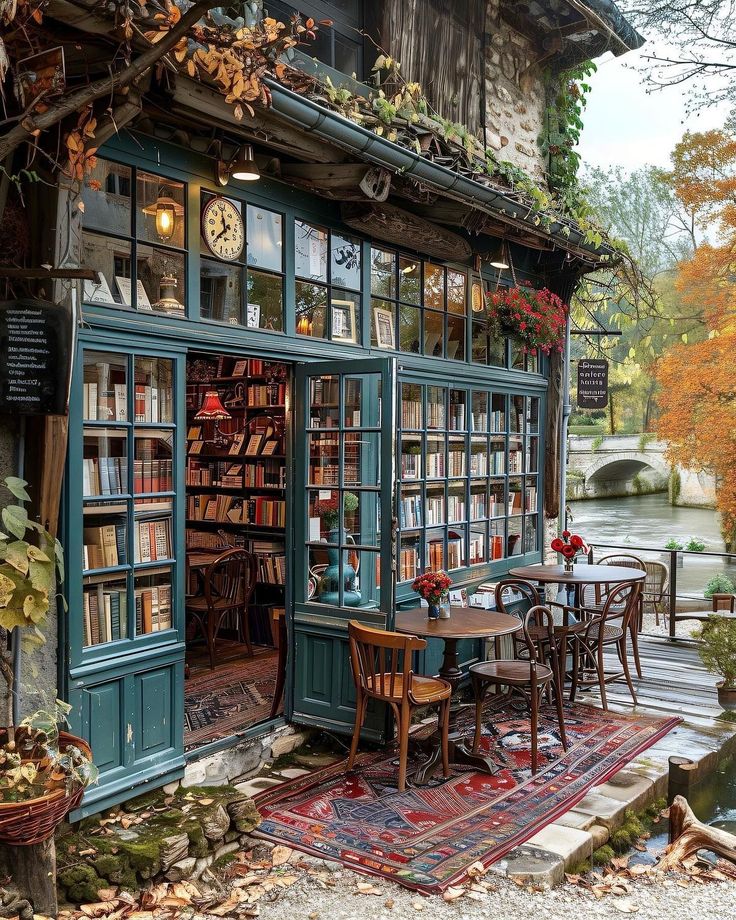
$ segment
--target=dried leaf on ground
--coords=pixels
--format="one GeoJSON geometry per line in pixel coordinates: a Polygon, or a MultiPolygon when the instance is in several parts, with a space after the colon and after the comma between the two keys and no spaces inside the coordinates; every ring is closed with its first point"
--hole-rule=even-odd
{"type": "Polygon", "coordinates": [[[465,894],[465,890],[463,888],[450,886],[442,894],[443,901],[450,902],[460,899],[465,894]]]}
{"type": "Polygon", "coordinates": [[[274,867],[282,865],[288,861],[294,851],[290,848],[282,845],[276,845],[272,851],[271,856],[271,863],[274,867]]]}

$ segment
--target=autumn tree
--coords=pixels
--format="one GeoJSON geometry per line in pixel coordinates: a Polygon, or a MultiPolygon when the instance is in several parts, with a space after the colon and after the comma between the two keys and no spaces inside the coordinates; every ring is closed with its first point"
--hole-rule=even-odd
{"type": "Polygon", "coordinates": [[[692,258],[680,263],[675,284],[684,308],[702,319],[708,329],[707,338],[694,343],[684,336],[681,344],[669,350],[659,363],[656,376],[660,385],[658,435],[669,442],[670,458],[686,467],[713,472],[716,478],[717,504],[722,517],[722,529],[728,549],[736,545],[736,363],[733,358],[736,351],[736,145],[729,127],[721,132],[688,133],[676,148],[669,180],[677,195],[697,212],[699,223],[710,228],[713,241],[700,246],[692,258]]]}

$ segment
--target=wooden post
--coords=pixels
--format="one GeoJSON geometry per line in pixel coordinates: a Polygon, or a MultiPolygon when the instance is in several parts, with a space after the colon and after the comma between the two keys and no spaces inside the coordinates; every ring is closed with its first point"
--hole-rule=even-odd
{"type": "Polygon", "coordinates": [[[28,900],[33,906],[33,913],[56,917],[58,913],[58,901],[56,883],[56,858],[53,834],[48,840],[42,843],[28,846],[0,845],[0,871],[6,876],[11,876],[13,886],[17,889],[21,897],[28,900]]]}

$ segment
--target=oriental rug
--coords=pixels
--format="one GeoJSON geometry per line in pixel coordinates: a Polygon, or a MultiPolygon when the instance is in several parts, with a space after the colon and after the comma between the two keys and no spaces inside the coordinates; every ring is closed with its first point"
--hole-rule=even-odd
{"type": "Polygon", "coordinates": [[[398,793],[395,786],[398,764],[394,747],[359,756],[354,772],[346,773],[346,761],[262,792],[255,800],[263,820],[256,834],[323,858],[336,860],[355,870],[389,878],[406,886],[428,892],[441,890],[464,877],[469,866],[478,861],[488,866],[553,822],[580,801],[592,786],[600,784],[677,725],[680,719],[608,712],[588,705],[567,704],[565,714],[569,751],[563,752],[553,706],[542,709],[539,731],[540,770],[531,776],[530,727],[525,710],[515,711],[507,701],[488,710],[483,741],[484,752],[490,753],[499,769],[493,776],[454,767],[452,777],[398,793]]]}
{"type": "Polygon", "coordinates": [[[277,656],[275,650],[255,648],[255,657],[226,662],[211,671],[208,659],[191,656],[191,676],[185,682],[185,715],[184,738],[185,750],[191,750],[210,742],[242,733],[251,726],[268,719],[276,686],[277,656]]]}

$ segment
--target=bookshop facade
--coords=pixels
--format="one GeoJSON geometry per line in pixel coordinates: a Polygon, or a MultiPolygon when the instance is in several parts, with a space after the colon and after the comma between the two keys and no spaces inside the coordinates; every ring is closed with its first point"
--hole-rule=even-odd
{"type": "MultiPolygon", "coordinates": [[[[84,189],[83,248],[85,265],[99,271],[99,282],[87,282],[72,390],[64,512],[70,610],[63,675],[76,729],[91,741],[101,784],[86,795],[87,813],[124,798],[140,783],[162,784],[181,775],[186,761],[256,734],[277,718],[348,732],[354,719],[346,624],[350,618],[389,629],[396,605],[414,604],[410,581],[422,570],[445,568],[461,588],[501,575],[513,564],[540,560],[543,539],[542,502],[547,363],[511,339],[491,340],[483,315],[484,292],[511,280],[468,262],[450,263],[377,240],[341,223],[338,204],[273,181],[216,183],[210,158],[142,136],[106,145],[84,189]],[[232,577],[241,580],[209,637],[207,601],[223,596],[232,577]]],[[[534,251],[514,246],[516,275],[538,285],[534,251]]],[[[428,648],[422,663],[428,674],[436,667],[438,649],[428,648]]],[[[379,739],[385,726],[375,713],[366,734],[379,739]]],[[[462,653],[468,662],[480,651],[469,642],[462,653]]]]}

